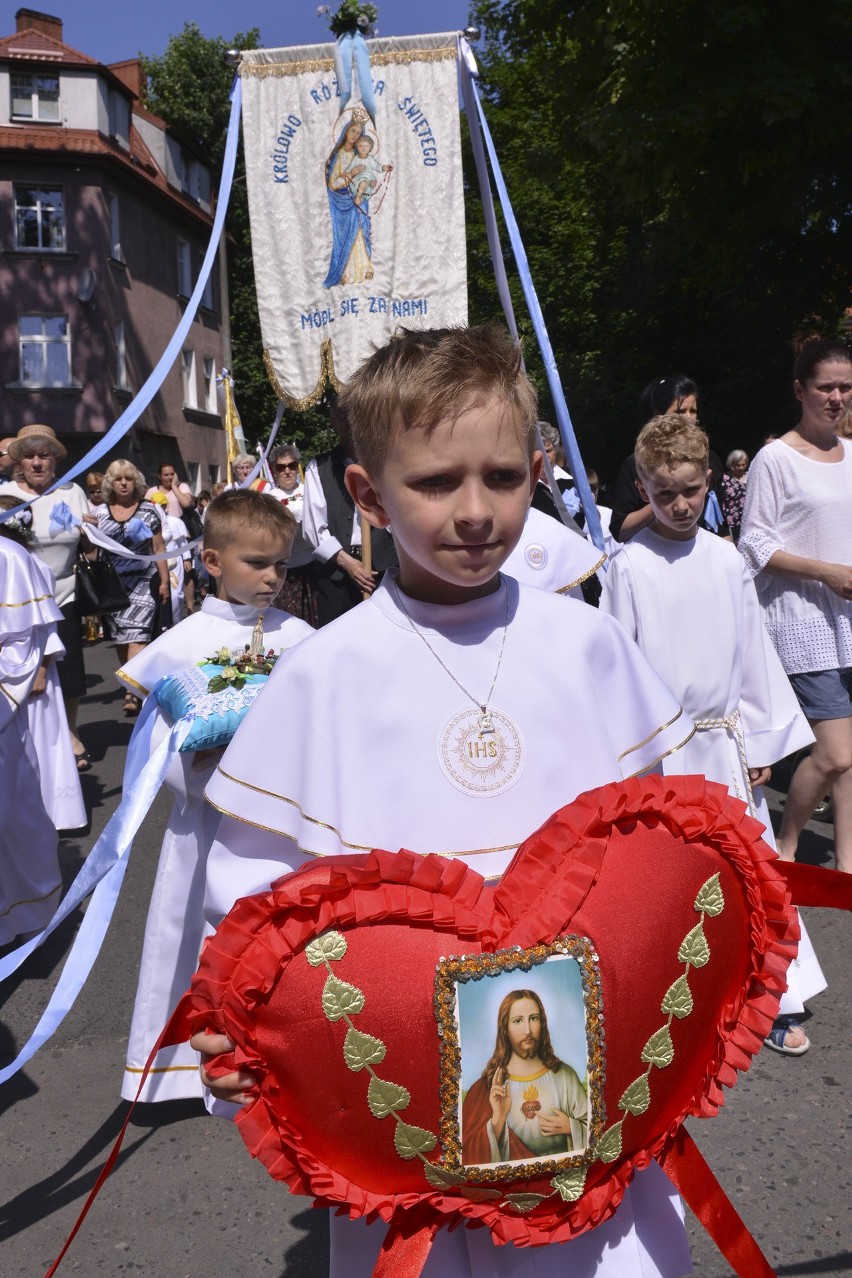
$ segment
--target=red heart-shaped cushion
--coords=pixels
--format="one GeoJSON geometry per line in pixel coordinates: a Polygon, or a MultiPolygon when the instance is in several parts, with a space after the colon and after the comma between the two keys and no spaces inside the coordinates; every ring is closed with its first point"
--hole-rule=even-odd
{"type": "MultiPolygon", "coordinates": [[[[280,880],[270,891],[238,902],[206,946],[191,990],[191,1028],[216,1027],[238,1043],[236,1052],[221,1060],[221,1072],[243,1065],[261,1078],[257,1097],[237,1118],[242,1137],[273,1175],[317,1202],[391,1220],[416,1207],[420,1223],[484,1223],[497,1241],[536,1245],[569,1239],[613,1214],[634,1171],[661,1155],[686,1116],[714,1114],[739,1070],[747,1069],[774,1017],[798,936],[796,917],[759,825],[724,788],[699,778],[649,777],[589,791],[549,819],[521,848],[495,889],[464,863],[399,851],[322,861],[280,880]],[[455,990],[487,982],[502,963],[519,989],[536,983],[543,948],[558,945],[582,957],[591,1116],[586,1146],[577,1154],[465,1167],[461,1143],[465,1021],[455,1022],[455,990]]],[[[557,1048],[560,1018],[550,1016],[557,1048]]]]}

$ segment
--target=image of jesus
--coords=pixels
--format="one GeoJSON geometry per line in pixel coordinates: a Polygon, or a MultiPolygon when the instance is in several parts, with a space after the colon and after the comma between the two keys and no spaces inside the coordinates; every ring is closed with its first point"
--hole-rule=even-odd
{"type": "Polygon", "coordinates": [[[556,1056],[552,1046],[544,1005],[535,990],[513,990],[502,999],[498,1011],[495,1049],[482,1074],[469,1089],[462,1105],[462,1159],[466,1166],[552,1157],[583,1150],[588,1140],[589,1107],[587,1094],[575,1070],[556,1056]]]}

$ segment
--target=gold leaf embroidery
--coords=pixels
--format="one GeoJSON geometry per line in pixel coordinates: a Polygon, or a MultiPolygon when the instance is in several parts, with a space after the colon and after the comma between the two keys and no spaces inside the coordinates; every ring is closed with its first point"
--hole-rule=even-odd
{"type": "Polygon", "coordinates": [[[421,1128],[407,1124],[399,1120],[394,1135],[394,1142],[397,1151],[402,1158],[409,1159],[416,1157],[433,1149],[438,1141],[435,1135],[421,1128]]]}
{"type": "Polygon", "coordinates": [[[604,1162],[612,1162],[620,1155],[622,1146],[622,1128],[623,1120],[620,1120],[605,1132],[598,1144],[596,1152],[599,1159],[604,1162]]]}
{"type": "Polygon", "coordinates": [[[516,1194],[507,1194],[504,1200],[505,1204],[517,1211],[522,1212],[529,1212],[541,1202],[545,1200],[546,1195],[542,1195],[534,1193],[520,1193],[516,1194]]]}
{"type": "Polygon", "coordinates": [[[662,1068],[670,1064],[674,1055],[674,1049],[668,1024],[652,1035],[641,1052],[641,1059],[647,1063],[662,1068]]]}
{"type": "Polygon", "coordinates": [[[344,1058],[348,1068],[355,1073],[373,1064],[381,1063],[386,1053],[386,1046],[376,1038],[350,1027],[347,1032],[343,1047],[344,1058]]]}
{"type": "Polygon", "coordinates": [[[465,1179],[457,1173],[448,1170],[437,1164],[431,1164],[427,1162],[424,1166],[424,1173],[430,1184],[437,1188],[446,1188],[463,1184],[465,1179]]]}
{"type": "Polygon", "coordinates": [[[331,931],[317,938],[306,947],[304,953],[311,966],[317,967],[328,961],[333,961],[341,959],[347,951],[347,943],[342,933],[331,931]]]}
{"type": "Polygon", "coordinates": [[[406,1108],[410,1102],[410,1094],[405,1087],[379,1078],[373,1074],[368,1088],[367,1099],[370,1110],[375,1117],[381,1119],[395,1113],[395,1111],[406,1108]]]}
{"type": "Polygon", "coordinates": [[[329,971],[322,995],[322,1004],[325,1014],[330,1021],[336,1021],[349,1016],[355,1015],[361,1011],[365,1002],[365,997],[362,991],[349,983],[338,979],[329,971]]]}
{"type": "Polygon", "coordinates": [[[703,918],[687,935],[682,942],[678,952],[678,960],[694,967],[703,967],[710,958],[710,949],[703,931],[703,918]]]}
{"type": "Polygon", "coordinates": [[[683,974],[671,985],[665,995],[661,1007],[663,1013],[672,1015],[682,1020],[691,1013],[694,1005],[687,974],[683,974]]]}
{"type": "Polygon", "coordinates": [[[724,898],[720,883],[720,876],[717,872],[701,888],[695,900],[694,907],[697,911],[714,917],[721,913],[724,907],[724,898]]]}
{"type": "MultiPolygon", "coordinates": [[[[587,1172],[587,1167],[580,1167],[557,1174],[550,1182],[564,1201],[571,1202],[576,1201],[583,1194],[587,1172]]],[[[619,1149],[620,1147],[620,1133],[619,1135],[619,1149]]]]}
{"type": "Polygon", "coordinates": [[[623,1093],[618,1103],[619,1107],[634,1115],[645,1113],[650,1103],[650,1092],[647,1075],[645,1074],[635,1080],[623,1093]]]}

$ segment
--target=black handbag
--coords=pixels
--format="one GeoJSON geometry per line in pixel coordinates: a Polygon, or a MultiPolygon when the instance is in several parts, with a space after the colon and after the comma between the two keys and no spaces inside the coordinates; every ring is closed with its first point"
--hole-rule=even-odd
{"type": "Polygon", "coordinates": [[[192,507],[181,510],[181,518],[184,524],[188,534],[189,540],[195,540],[203,536],[203,523],[198,512],[194,507],[192,507]]]}
{"type": "Polygon", "coordinates": [[[130,598],[108,554],[99,549],[94,559],[89,559],[83,554],[78,555],[76,568],[74,605],[77,615],[81,617],[119,612],[127,608],[130,603],[130,598]]]}

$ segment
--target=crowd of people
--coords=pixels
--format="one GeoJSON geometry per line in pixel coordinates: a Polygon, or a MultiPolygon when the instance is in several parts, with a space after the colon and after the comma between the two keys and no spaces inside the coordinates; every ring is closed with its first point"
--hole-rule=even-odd
{"type": "MultiPolygon", "coordinates": [[[[852,430],[852,358],[842,342],[805,342],[792,372],[799,423],[749,456],[737,448],[721,463],[700,424],[700,389],[683,374],[653,379],[641,396],[642,429],[599,513],[605,546],[590,547],[588,519],[554,427],[537,419],[535,394],[505,333],[488,327],[396,336],[363,365],[332,408],[339,443],[304,466],[295,444],[279,445],[254,484],[255,458],[239,455],[224,491],[193,494],[169,463],[152,487],[127,459],[54,489],[66,451],[49,426],[28,425],[0,444],[1,504],[27,509],[0,526],[0,750],[3,784],[43,796],[29,828],[4,828],[0,880],[0,945],[43,927],[59,897],[56,829],[80,826],[79,773],[92,765],[77,729],[77,708],[85,690],[84,643],[105,635],[117,648],[124,714],[134,717],[164,671],[255,640],[276,653],[293,648],[222,756],[188,757],[170,784],[177,800],[163,847],[146,935],[123,1094],[134,1095],[145,1058],[194,968],[202,937],[239,898],[315,856],[373,847],[452,850],[486,875],[499,875],[528,832],[583,790],[647,770],[704,774],[744,801],[775,843],[763,790],[778,760],[799,754],[777,838],[778,856],[794,860],[802,828],[822,798],[832,795],[837,868],[852,873],[852,430]],[[491,734],[499,763],[511,737],[531,758],[498,782],[440,758],[434,744],[447,721],[464,733],[491,734]],[[74,607],[78,559],[105,555],[128,602],[94,619],[74,607]],[[552,556],[573,567],[545,589],[526,588],[552,556]],[[356,762],[377,734],[384,742],[383,764],[365,775],[356,762]],[[279,733],[281,705],[304,729],[293,735],[279,733]],[[52,687],[51,727],[38,719],[52,687]],[[315,725],[335,724],[335,750],[315,725]],[[502,576],[500,570],[518,544],[525,550],[502,576]],[[582,752],[565,724],[582,725],[582,752]]],[[[168,1050],[148,1079],[145,1100],[199,1095],[205,1086],[226,1110],[250,1101],[250,1075],[211,1076],[186,1045],[168,1050]]],[[[805,1001],[826,986],[805,929],[768,1047],[795,1058],[811,1046],[800,1021],[805,1001]]],[[[370,1273],[383,1234],[333,1219],[333,1246],[351,1274],[370,1273]]],[[[681,1273],[685,1245],[678,1215],[644,1236],[652,1274],[681,1273]]],[[[637,1232],[622,1208],[611,1223],[609,1274],[639,1272],[637,1232]]],[[[496,1149],[512,1120],[509,1084],[502,1076],[483,1078],[483,1111],[494,1111],[496,1149]]],[[[477,1247],[461,1230],[439,1243],[446,1264],[478,1274],[477,1247]]],[[[648,1170],[633,1212],[652,1215],[670,1191],[648,1170]]],[[[192,1040],[203,1061],[234,1046],[211,1033],[192,1040]]],[[[601,484],[591,469],[586,476],[597,503],[601,484]]]]}

